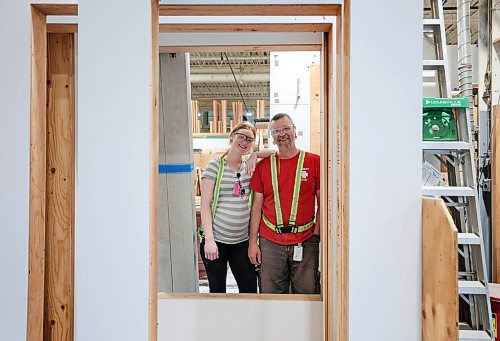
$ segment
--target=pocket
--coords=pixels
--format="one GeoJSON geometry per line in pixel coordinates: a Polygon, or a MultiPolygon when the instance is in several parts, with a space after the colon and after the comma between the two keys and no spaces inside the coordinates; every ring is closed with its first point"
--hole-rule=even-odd
{"type": "Polygon", "coordinates": [[[319,243],[320,241],[320,235],[314,234],[314,232],[310,239],[314,242],[319,243]]]}

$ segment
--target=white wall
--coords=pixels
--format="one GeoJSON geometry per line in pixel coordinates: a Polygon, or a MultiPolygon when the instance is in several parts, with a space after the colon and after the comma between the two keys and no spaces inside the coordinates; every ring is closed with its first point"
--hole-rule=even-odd
{"type": "Polygon", "coordinates": [[[24,340],[26,336],[27,287],[28,261],[29,171],[30,106],[29,102],[30,84],[29,68],[30,64],[30,21],[31,15],[28,1],[0,1],[0,43],[2,51],[0,57],[0,204],[0,338],[4,340],[24,340]]]}
{"type": "Polygon", "coordinates": [[[298,301],[241,300],[232,299],[216,300],[203,299],[199,300],[187,299],[159,299],[158,306],[159,317],[158,340],[179,340],[186,341],[191,340],[266,341],[308,341],[321,340],[323,330],[322,325],[322,302],[298,301]]]}
{"type": "Polygon", "coordinates": [[[390,0],[352,2],[351,68],[350,168],[349,295],[349,332],[351,341],[373,340],[396,341],[415,341],[421,339],[421,202],[420,190],[421,168],[420,160],[422,75],[421,63],[422,53],[422,1],[399,2],[390,0]]]}
{"type": "Polygon", "coordinates": [[[290,115],[296,127],[298,136],[296,143],[299,148],[309,152],[310,148],[310,65],[320,63],[320,53],[313,51],[295,51],[293,52],[270,52],[270,117],[280,113],[286,113],[290,115]]]}
{"type": "MultiPolygon", "coordinates": [[[[148,256],[149,72],[149,1],[129,1],[120,4],[120,16],[110,15],[116,8],[116,2],[85,2],[80,3],[78,106],[78,157],[76,243],[76,340],[147,340],[148,256]],[[135,46],[125,54],[115,52],[123,50],[123,46],[135,46]]],[[[420,339],[421,228],[420,205],[420,115],[421,79],[421,3],[383,0],[376,2],[352,2],[351,121],[349,295],[350,341],[381,340],[393,341],[420,339]],[[387,106],[382,105],[384,99],[391,100],[387,106]]],[[[29,12],[28,1],[1,1],[0,6],[0,39],[4,53],[0,54],[1,173],[0,210],[0,268],[2,272],[0,322],[1,337],[7,340],[24,340],[26,327],[29,155],[29,12]]],[[[237,301],[233,303],[186,300],[160,301],[160,313],[165,313],[165,319],[159,321],[168,333],[184,340],[200,340],[198,327],[207,328],[224,311],[232,323],[228,329],[256,339],[263,334],[253,323],[260,314],[286,315],[295,310],[303,312],[304,325],[292,324],[298,340],[305,340],[308,333],[318,327],[317,320],[306,322],[322,313],[319,302],[271,302],[237,301]],[[191,319],[198,315],[198,324],[191,319]]],[[[288,328],[268,324],[263,329],[266,336],[288,328]]],[[[234,335],[222,335],[221,340],[232,340],[234,335]]]]}
{"type": "Polygon", "coordinates": [[[119,13],[116,1],[81,1],[79,6],[78,107],[77,176],[75,264],[75,341],[100,340],[136,341],[148,339],[149,256],[149,185],[150,117],[151,13],[150,1],[130,1],[120,2],[119,13]],[[128,47],[126,53],[122,53],[124,47],[128,47]]]}

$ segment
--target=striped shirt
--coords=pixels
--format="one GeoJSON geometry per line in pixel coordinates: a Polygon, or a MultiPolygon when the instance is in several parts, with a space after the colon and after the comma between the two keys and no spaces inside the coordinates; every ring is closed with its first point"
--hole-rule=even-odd
{"type": "MultiPolygon", "coordinates": [[[[224,173],[221,182],[219,197],[215,215],[212,222],[214,241],[230,244],[240,243],[249,239],[249,228],[250,210],[249,197],[250,191],[249,187],[250,181],[250,177],[245,172],[245,166],[246,162],[243,161],[239,170],[241,187],[246,192],[242,195],[235,195],[233,192],[234,186],[237,181],[237,172],[235,172],[227,165],[227,161],[224,159],[224,173]]],[[[206,178],[211,180],[216,181],[219,159],[212,159],[206,167],[202,179],[206,178]]]]}

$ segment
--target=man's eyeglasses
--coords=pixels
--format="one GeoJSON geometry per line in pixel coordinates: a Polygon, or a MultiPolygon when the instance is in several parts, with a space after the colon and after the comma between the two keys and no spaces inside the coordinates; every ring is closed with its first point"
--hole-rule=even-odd
{"type": "Polygon", "coordinates": [[[295,128],[295,126],[293,125],[286,125],[281,128],[271,129],[270,131],[272,136],[276,136],[282,133],[288,133],[292,132],[295,128]]]}
{"type": "Polygon", "coordinates": [[[242,196],[245,194],[245,190],[242,186],[240,180],[241,174],[239,171],[237,174],[236,172],[237,181],[234,185],[233,190],[233,195],[236,196],[242,196]]]}
{"type": "Polygon", "coordinates": [[[237,142],[241,143],[242,142],[246,142],[253,143],[255,139],[251,137],[245,135],[237,132],[236,133],[235,131],[234,136],[237,142]]]}

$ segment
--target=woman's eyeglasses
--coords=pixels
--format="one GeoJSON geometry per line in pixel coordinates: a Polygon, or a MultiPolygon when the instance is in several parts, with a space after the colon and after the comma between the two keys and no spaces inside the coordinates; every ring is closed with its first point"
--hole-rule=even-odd
{"type": "Polygon", "coordinates": [[[239,171],[237,174],[236,172],[237,181],[234,185],[233,190],[233,195],[236,196],[242,196],[245,194],[245,190],[242,186],[240,180],[241,174],[239,171]]]}
{"type": "Polygon", "coordinates": [[[281,128],[273,129],[270,130],[272,136],[276,136],[280,134],[281,133],[287,133],[292,132],[295,128],[295,126],[293,125],[286,125],[281,128]]]}
{"type": "Polygon", "coordinates": [[[237,142],[241,143],[242,142],[246,142],[253,143],[255,139],[251,137],[245,135],[241,133],[236,132],[234,133],[233,133],[235,138],[237,142]]]}

